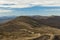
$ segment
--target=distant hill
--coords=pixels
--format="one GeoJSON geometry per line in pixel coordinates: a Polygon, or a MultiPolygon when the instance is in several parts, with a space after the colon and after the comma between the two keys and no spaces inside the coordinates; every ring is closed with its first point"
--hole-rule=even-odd
{"type": "Polygon", "coordinates": [[[31,17],[37,20],[41,22],[40,23],[50,26],[52,26],[60,29],[60,16],[33,16],[31,17]]]}

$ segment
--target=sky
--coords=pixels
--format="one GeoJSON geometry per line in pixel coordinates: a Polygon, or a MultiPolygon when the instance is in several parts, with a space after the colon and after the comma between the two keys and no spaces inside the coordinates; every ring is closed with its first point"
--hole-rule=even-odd
{"type": "Polygon", "coordinates": [[[0,16],[19,16],[32,15],[41,15],[45,16],[56,15],[60,16],[60,0],[0,0],[0,16]]]}

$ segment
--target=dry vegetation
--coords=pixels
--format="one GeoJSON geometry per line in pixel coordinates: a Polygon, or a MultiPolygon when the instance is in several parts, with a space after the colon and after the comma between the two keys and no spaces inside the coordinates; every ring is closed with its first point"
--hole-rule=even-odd
{"type": "MultiPolygon", "coordinates": [[[[4,24],[1,24],[0,27],[0,40],[60,40],[60,29],[56,28],[52,26],[49,26],[42,23],[44,22],[40,23],[41,22],[33,18],[26,16],[22,16],[20,17],[19,17],[15,19],[4,24]]],[[[40,19],[39,18],[39,20],[40,20],[40,19]]],[[[46,19],[45,18],[45,20],[46,20],[46,19]]]]}

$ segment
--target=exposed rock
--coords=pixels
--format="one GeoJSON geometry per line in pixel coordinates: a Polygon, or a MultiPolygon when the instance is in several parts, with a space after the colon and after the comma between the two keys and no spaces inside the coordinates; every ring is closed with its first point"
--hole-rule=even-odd
{"type": "Polygon", "coordinates": [[[48,35],[43,35],[39,37],[32,40],[49,40],[50,38],[50,36],[48,35]]]}

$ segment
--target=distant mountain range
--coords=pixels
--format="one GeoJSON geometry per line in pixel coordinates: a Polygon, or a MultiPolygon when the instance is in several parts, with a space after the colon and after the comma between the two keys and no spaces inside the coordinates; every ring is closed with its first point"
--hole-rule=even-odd
{"type": "Polygon", "coordinates": [[[19,17],[1,17],[0,19],[4,19],[3,20],[5,19],[10,20],[10,21],[0,24],[0,35],[1,35],[0,39],[5,40],[9,40],[7,39],[12,40],[57,40],[55,39],[60,40],[59,36],[60,38],[60,22],[59,24],[60,20],[60,16],[21,16],[19,17]]]}
{"type": "Polygon", "coordinates": [[[15,16],[4,16],[0,17],[0,24],[3,23],[4,23],[13,19],[17,17],[15,16]]]}

